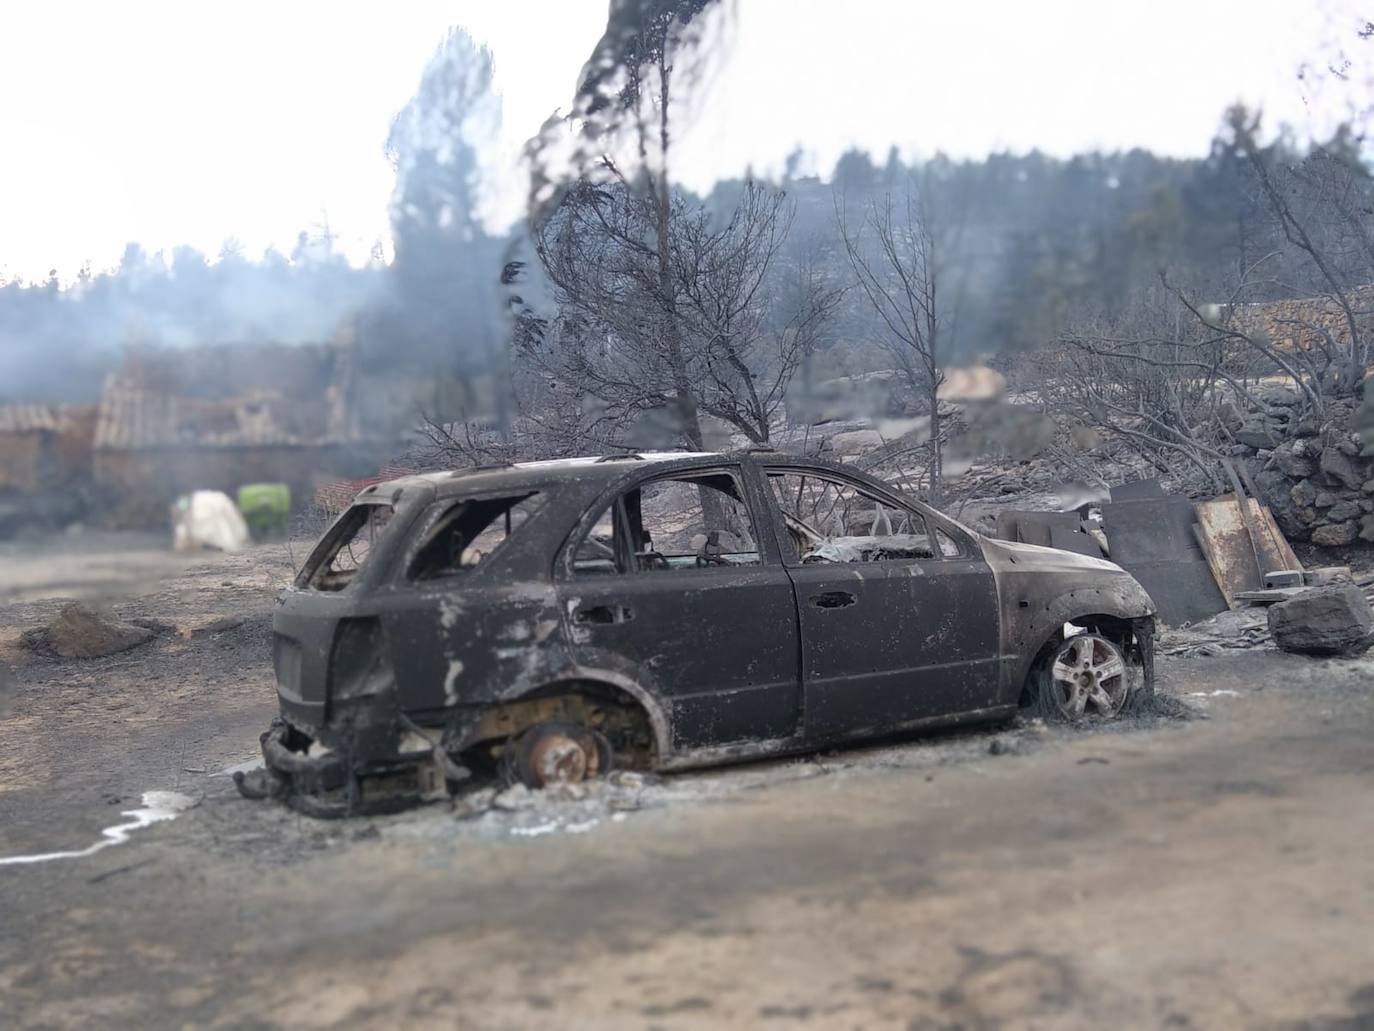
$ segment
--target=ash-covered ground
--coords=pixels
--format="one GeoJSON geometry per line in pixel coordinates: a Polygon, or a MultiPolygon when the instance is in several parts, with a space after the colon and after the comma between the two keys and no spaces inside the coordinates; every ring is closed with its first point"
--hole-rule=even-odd
{"type": "Polygon", "coordinates": [[[1372,660],[1285,656],[1243,617],[1161,635],[1160,684],[1168,713],[1080,730],[1023,718],[1005,726],[669,777],[617,774],[607,783],[555,793],[475,789],[457,800],[387,817],[323,822],[237,795],[227,771],[255,757],[257,737],[276,710],[269,655],[270,611],[299,551],[282,544],[179,562],[154,547],[117,551],[90,541],[84,549],[27,547],[23,590],[4,603],[0,648],[8,679],[0,698],[0,857],[87,850],[107,828],[146,820],[148,792],[176,793],[166,816],[89,855],[0,865],[0,1000],[19,1026],[124,1025],[328,1026],[373,1023],[507,1027],[541,1023],[682,1027],[728,1024],[899,1027],[1032,1025],[1353,1026],[1374,1018],[1374,870],[1367,858],[1374,844],[1372,660]],[[131,579],[111,613],[154,629],[149,642],[107,659],[69,660],[30,653],[20,637],[55,616],[68,594],[99,598],[131,579]]]}

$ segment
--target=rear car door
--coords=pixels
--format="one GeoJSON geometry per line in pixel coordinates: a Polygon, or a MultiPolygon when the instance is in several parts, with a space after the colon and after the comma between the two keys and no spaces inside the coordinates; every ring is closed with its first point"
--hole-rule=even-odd
{"type": "Polygon", "coordinates": [[[779,559],[771,532],[760,543],[756,513],[761,497],[751,493],[741,467],[729,465],[647,477],[632,489],[597,504],[574,534],[560,572],[562,607],[579,665],[613,669],[656,691],[668,708],[675,749],[728,745],[733,742],[790,738],[796,733],[801,709],[798,630],[791,582],[779,559]]]}
{"type": "Polygon", "coordinates": [[[776,465],[765,470],[776,507],[784,562],[794,584],[801,628],[805,734],[813,739],[882,732],[940,717],[988,708],[996,704],[999,675],[999,609],[993,576],[974,541],[957,528],[875,484],[816,467],[776,465]]]}

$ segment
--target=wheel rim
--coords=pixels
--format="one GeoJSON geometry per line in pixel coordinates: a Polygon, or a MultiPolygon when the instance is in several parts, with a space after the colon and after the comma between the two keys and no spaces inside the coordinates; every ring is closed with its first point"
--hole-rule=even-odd
{"type": "Polygon", "coordinates": [[[1050,666],[1050,677],[1054,700],[1062,714],[1069,719],[1077,720],[1089,717],[1108,718],[1118,715],[1125,702],[1128,690],[1127,665],[1120,648],[1112,642],[1097,634],[1078,634],[1064,641],[1050,666]]]}

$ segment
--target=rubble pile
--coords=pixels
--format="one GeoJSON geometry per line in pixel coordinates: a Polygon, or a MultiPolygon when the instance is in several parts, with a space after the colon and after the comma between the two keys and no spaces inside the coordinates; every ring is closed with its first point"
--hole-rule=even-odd
{"type": "Polygon", "coordinates": [[[21,638],[26,647],[37,653],[65,658],[89,659],[111,655],[131,649],[146,642],[154,636],[154,629],[119,621],[100,613],[82,603],[74,602],[63,607],[55,618],[48,624],[25,631],[21,638]]]}
{"type": "Polygon", "coordinates": [[[1157,638],[1158,652],[1163,655],[1186,657],[1204,657],[1222,654],[1224,650],[1258,648],[1271,641],[1264,609],[1255,607],[1224,611],[1208,619],[1182,627],[1162,627],[1157,638]]]}

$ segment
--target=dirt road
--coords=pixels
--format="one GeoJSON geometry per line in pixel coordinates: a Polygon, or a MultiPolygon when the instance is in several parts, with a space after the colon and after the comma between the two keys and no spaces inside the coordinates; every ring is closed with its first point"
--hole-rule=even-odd
{"type": "Polygon", "coordinates": [[[263,623],[286,559],[279,551],[205,561],[122,607],[177,626],[140,650],[78,666],[25,656],[15,640],[56,603],[32,600],[6,608],[0,656],[10,664],[14,687],[0,702],[0,856],[87,846],[146,790],[177,789],[199,804],[90,857],[0,867],[0,1025],[226,1026],[967,1027],[1374,1027],[1374,661],[1311,661],[1264,651],[1161,663],[1165,686],[1205,715],[1080,733],[1032,725],[673,778],[638,792],[629,811],[585,801],[458,820],[445,806],[381,819],[323,823],[238,798],[221,769],[248,756],[273,706],[263,623]],[[237,627],[193,634],[226,614],[245,618],[237,627]]]}

